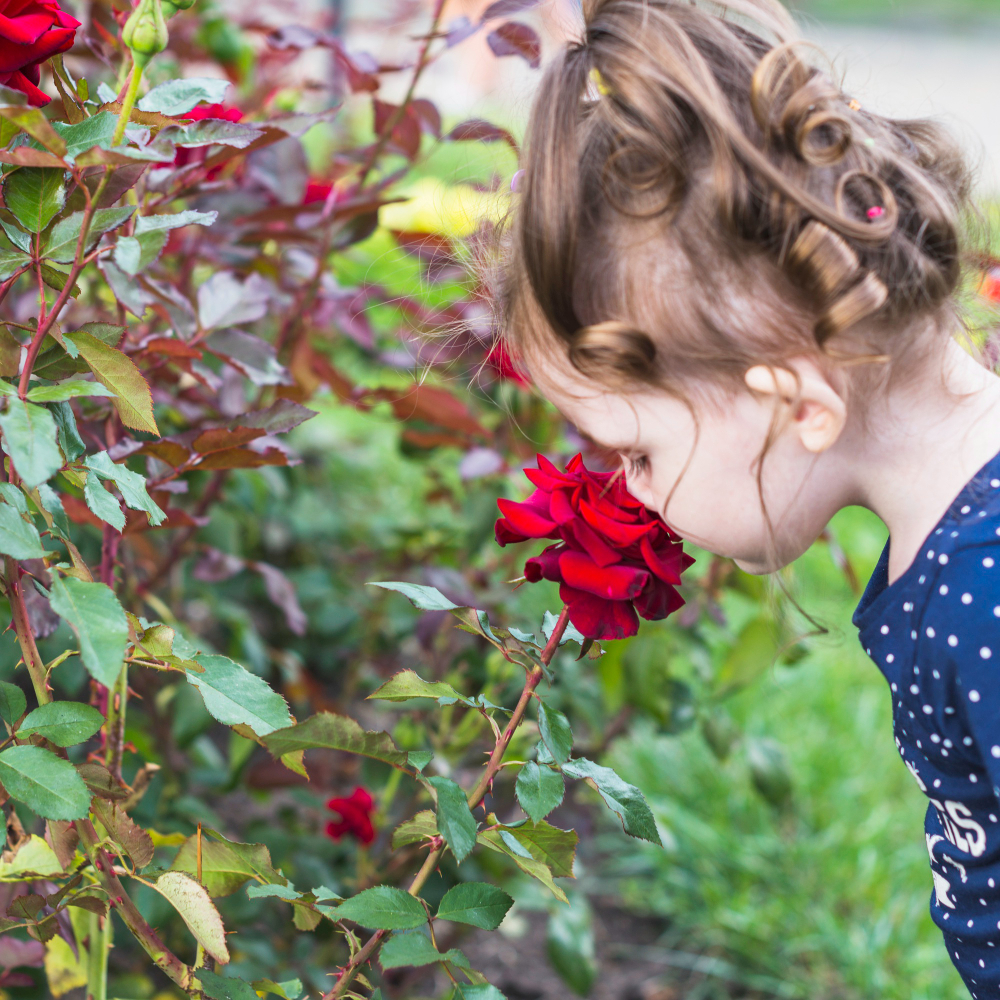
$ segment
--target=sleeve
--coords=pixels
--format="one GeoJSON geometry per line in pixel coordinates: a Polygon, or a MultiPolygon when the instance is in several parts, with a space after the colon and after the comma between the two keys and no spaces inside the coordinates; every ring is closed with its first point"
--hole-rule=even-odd
{"type": "Polygon", "coordinates": [[[1000,544],[994,542],[957,550],[937,575],[921,626],[919,662],[929,665],[942,660],[948,672],[942,677],[944,698],[954,707],[956,717],[964,726],[999,799],[1000,797],[1000,544]]]}

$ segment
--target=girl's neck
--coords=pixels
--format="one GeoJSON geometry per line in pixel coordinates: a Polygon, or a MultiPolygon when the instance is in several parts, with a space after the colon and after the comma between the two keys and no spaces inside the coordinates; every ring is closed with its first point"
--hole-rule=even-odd
{"type": "Polygon", "coordinates": [[[868,431],[845,436],[841,453],[847,480],[854,485],[855,495],[851,501],[872,509],[886,524],[890,532],[889,581],[893,582],[910,566],[923,543],[968,481],[1000,450],[1000,379],[977,363],[954,340],[946,346],[943,369],[940,363],[927,366],[925,374],[889,391],[883,406],[870,415],[868,431]]]}

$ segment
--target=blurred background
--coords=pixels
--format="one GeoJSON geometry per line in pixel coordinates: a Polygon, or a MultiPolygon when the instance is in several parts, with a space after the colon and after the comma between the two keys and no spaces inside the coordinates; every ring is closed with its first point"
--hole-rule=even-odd
{"type": "MultiPolygon", "coordinates": [[[[850,616],[885,541],[884,527],[865,510],[842,511],[820,543],[784,574],[784,585],[827,630],[802,639],[810,625],[778,603],[774,590],[700,553],[686,594],[692,614],[646,626],[634,640],[614,644],[598,665],[568,665],[558,697],[586,746],[647,794],[665,844],[661,850],[629,839],[583,794],[567,801],[552,821],[582,833],[570,908],[558,906],[515,873],[507,885],[517,902],[498,934],[472,933],[461,947],[509,1000],[562,1000],[574,993],[600,1000],[968,1000],[927,911],[932,887],[923,832],[925,800],[895,752],[887,684],[859,647],[850,616]]],[[[392,670],[411,666],[442,678],[493,684],[504,668],[479,653],[461,662],[437,621],[373,599],[361,580],[420,578],[478,607],[509,607],[528,623],[558,601],[547,583],[511,593],[488,582],[516,577],[525,552],[498,554],[491,538],[496,496],[523,496],[522,467],[537,449],[567,458],[580,443],[494,359],[495,374],[485,388],[462,373],[434,370],[431,383],[460,397],[481,424],[471,436],[434,413],[398,418],[388,402],[357,409],[327,391],[308,402],[320,414],[290,435],[300,467],[238,471],[200,536],[204,562],[168,581],[187,627],[281,687],[300,717],[322,707],[356,706],[392,670]],[[215,550],[280,567],[294,588],[301,628],[288,626],[254,576],[215,574],[215,550]]],[[[505,198],[517,161],[505,142],[451,142],[420,135],[421,154],[392,193],[409,200],[383,207],[371,232],[332,255],[333,292],[376,286],[382,299],[357,314],[342,308],[316,337],[323,356],[365,390],[410,389],[424,366],[414,299],[431,311],[458,302],[483,358],[491,329],[472,283],[450,260],[505,198]],[[439,236],[445,261],[408,254],[400,236],[439,236]]],[[[377,869],[365,847],[324,837],[325,801],[362,783],[377,792],[382,840],[403,807],[383,772],[337,759],[317,769],[313,786],[294,784],[241,737],[222,736],[188,684],[130,711],[128,737],[145,759],[162,762],[139,818],[166,835],[189,834],[198,819],[268,848],[298,885],[354,886],[377,869]],[[175,715],[156,716],[162,700],[175,715]]],[[[988,210],[1000,195],[1000,0],[802,0],[796,12],[806,36],[824,46],[858,100],[888,114],[940,117],[957,132],[977,167],[978,192],[988,210]]],[[[226,72],[235,84],[228,103],[254,116],[263,103],[314,111],[329,99],[332,65],[328,48],[274,44],[274,32],[300,26],[337,32],[360,67],[382,66],[383,100],[399,101],[431,4],[421,0],[200,0],[198,30],[169,71],[194,76],[226,72]]],[[[521,134],[538,72],[520,57],[493,58],[482,32],[442,54],[421,80],[417,95],[438,105],[447,132],[462,119],[483,118],[521,134]]],[[[316,994],[337,956],[325,923],[314,937],[291,935],[253,899],[224,899],[224,913],[240,925],[232,971],[251,980],[283,962],[316,994]]],[[[353,161],[334,152],[372,139],[371,108],[354,94],[335,123],[310,130],[287,159],[258,157],[248,174],[265,178],[272,199],[295,205],[353,161]]],[[[548,0],[516,16],[540,33],[543,61],[578,28],[576,0],[548,0]]],[[[116,957],[116,997],[170,999],[121,948],[116,957]]],[[[430,723],[409,715],[375,719],[405,748],[419,747],[434,736],[430,723]]],[[[447,982],[399,980],[386,989],[391,1000],[447,997],[447,982]]],[[[487,0],[447,0],[445,22],[477,21],[487,0]]],[[[472,722],[452,756],[457,768],[476,733],[472,722]]],[[[85,683],[73,662],[60,669],[62,684],[85,683]]],[[[6,651],[0,676],[14,676],[13,652],[6,651]]],[[[158,928],[169,916],[143,898],[158,928]]],[[[48,659],[64,648],[64,634],[54,634],[48,659]]],[[[89,0],[70,3],[85,20],[89,0]]]]}

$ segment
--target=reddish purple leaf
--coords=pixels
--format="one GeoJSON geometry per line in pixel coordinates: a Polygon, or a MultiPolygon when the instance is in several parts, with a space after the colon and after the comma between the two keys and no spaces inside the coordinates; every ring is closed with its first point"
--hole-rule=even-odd
{"type": "Polygon", "coordinates": [[[502,24],[487,36],[487,41],[495,55],[499,57],[514,55],[524,58],[532,68],[538,68],[541,60],[541,42],[536,32],[529,26],[519,22],[509,21],[502,24]]]}
{"type": "Polygon", "coordinates": [[[269,598],[284,614],[289,629],[297,635],[304,635],[307,628],[307,618],[298,600],[294,586],[287,576],[274,566],[263,562],[251,562],[246,565],[261,575],[269,598]]]}
{"type": "Polygon", "coordinates": [[[416,117],[424,131],[440,139],[442,126],[440,111],[431,101],[424,99],[414,99],[410,105],[410,109],[416,117]]]}
{"type": "MultiPolygon", "coordinates": [[[[390,139],[391,144],[411,160],[417,156],[420,150],[421,132],[421,124],[412,107],[408,107],[399,120],[393,127],[390,139]]],[[[375,99],[373,100],[374,112],[374,131],[380,136],[388,126],[391,119],[397,111],[399,106],[375,99]]]]}
{"type": "Polygon", "coordinates": [[[540,0],[497,0],[485,10],[480,23],[493,19],[507,16],[525,11],[538,6],[540,0]]]}
{"type": "Polygon", "coordinates": [[[460,43],[478,31],[481,27],[481,23],[473,23],[464,15],[453,20],[448,26],[445,37],[447,47],[451,47],[460,43]]]}
{"type": "Polygon", "coordinates": [[[482,119],[471,119],[456,125],[446,138],[456,141],[478,141],[491,142],[501,140],[506,142],[517,152],[518,146],[516,141],[510,132],[482,119]]]}

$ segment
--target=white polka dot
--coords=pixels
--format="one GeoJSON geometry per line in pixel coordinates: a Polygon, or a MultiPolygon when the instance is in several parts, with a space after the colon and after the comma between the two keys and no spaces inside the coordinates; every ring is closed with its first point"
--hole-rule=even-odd
{"type": "Polygon", "coordinates": [[[973,599],[972,594],[968,593],[963,594],[961,599],[963,604],[967,605],[972,603],[973,599]]]}
{"type": "Polygon", "coordinates": [[[949,558],[947,554],[941,554],[938,559],[939,564],[945,565],[949,562],[949,558]]]}
{"type": "Polygon", "coordinates": [[[939,528],[935,530],[935,535],[939,535],[943,533],[943,528],[939,528]]]}
{"type": "Polygon", "coordinates": [[[933,783],[933,784],[935,788],[939,788],[941,785],[941,779],[935,779],[933,783]]]}
{"type": "Polygon", "coordinates": [[[993,613],[995,617],[1000,617],[1000,606],[998,606],[993,609],[993,613]]]}
{"type": "Polygon", "coordinates": [[[991,480],[991,486],[994,488],[1000,488],[1000,479],[995,479],[991,480]]]}
{"type": "Polygon", "coordinates": [[[944,739],[943,744],[946,747],[951,748],[953,745],[952,741],[948,738],[944,739]]]}
{"type": "Polygon", "coordinates": [[[948,585],[941,585],[939,588],[939,594],[943,596],[947,595],[949,591],[948,585]]]}
{"type": "Polygon", "coordinates": [[[953,531],[951,534],[952,539],[953,538],[957,538],[959,534],[957,531],[953,531]]]}
{"type": "Polygon", "coordinates": [[[980,702],[980,693],[976,690],[971,690],[968,696],[970,701],[975,702],[980,702]]]}
{"type": "Polygon", "coordinates": [[[937,734],[932,734],[930,738],[932,742],[936,744],[941,742],[941,737],[937,734]]]}
{"type": "Polygon", "coordinates": [[[954,635],[950,635],[947,641],[949,646],[954,647],[958,646],[958,638],[954,635]]]}
{"type": "Polygon", "coordinates": [[[991,749],[991,753],[994,758],[1000,758],[1000,745],[994,745],[991,749]]]}
{"type": "Polygon", "coordinates": [[[981,958],[979,961],[979,964],[981,968],[985,968],[985,964],[983,960],[981,958]]]}
{"type": "Polygon", "coordinates": [[[918,583],[923,584],[924,583],[926,579],[926,575],[921,575],[919,578],[918,583]]]}
{"type": "Polygon", "coordinates": [[[903,609],[905,612],[909,612],[913,610],[913,602],[907,602],[903,604],[903,609]]]}
{"type": "Polygon", "coordinates": [[[915,665],[913,668],[913,672],[916,676],[920,674],[920,667],[915,665]]]}
{"type": "Polygon", "coordinates": [[[941,752],[942,756],[946,756],[945,757],[949,756],[949,754],[948,750],[942,749],[941,752]]]}
{"type": "Polygon", "coordinates": [[[926,631],[926,635],[930,638],[935,638],[936,633],[933,627],[927,627],[926,631]]]}
{"type": "Polygon", "coordinates": [[[891,692],[896,693],[898,689],[896,683],[892,682],[890,686],[891,686],[891,692]]]}
{"type": "Polygon", "coordinates": [[[911,719],[915,719],[915,714],[911,711],[909,711],[908,714],[911,719]]]}
{"type": "Polygon", "coordinates": [[[880,630],[881,634],[885,635],[889,633],[889,626],[887,625],[883,625],[880,630]]]}
{"type": "Polygon", "coordinates": [[[974,925],[974,921],[970,919],[969,921],[968,919],[967,926],[971,929],[974,925]]]}
{"type": "Polygon", "coordinates": [[[977,783],[978,779],[978,777],[974,774],[970,774],[969,779],[971,783],[977,783]]]}
{"type": "Polygon", "coordinates": [[[895,658],[894,654],[889,653],[886,657],[886,662],[889,664],[893,663],[895,658]]]}
{"type": "Polygon", "coordinates": [[[993,568],[995,564],[995,560],[991,557],[987,557],[983,559],[983,566],[987,568],[993,568]]]}
{"type": "Polygon", "coordinates": [[[988,647],[983,646],[980,650],[980,654],[981,658],[986,659],[990,659],[992,655],[992,650],[988,647]]]}
{"type": "Polygon", "coordinates": [[[970,505],[966,505],[961,508],[961,513],[963,514],[967,514],[971,511],[971,507],[970,505]]]}
{"type": "Polygon", "coordinates": [[[919,688],[917,684],[912,684],[910,688],[910,692],[915,695],[919,693],[919,688]]]}
{"type": "MultiPolygon", "coordinates": [[[[995,886],[995,881],[992,877],[988,879],[988,883],[989,887],[994,888],[995,886]]],[[[990,817],[992,821],[996,821],[995,817],[992,814],[990,817]]]]}
{"type": "Polygon", "coordinates": [[[917,748],[923,749],[922,748],[922,744],[920,740],[917,740],[916,743],[917,748]]]}
{"type": "Polygon", "coordinates": [[[929,705],[923,705],[923,712],[928,715],[932,714],[933,708],[929,705]]]}
{"type": "Polygon", "coordinates": [[[927,558],[932,560],[935,554],[933,550],[929,550],[927,553],[927,558]]]}
{"type": "Polygon", "coordinates": [[[914,629],[911,632],[911,639],[916,640],[917,638],[917,633],[914,629]]]}
{"type": "Polygon", "coordinates": [[[955,713],[955,711],[954,707],[949,706],[945,706],[945,713],[950,715],[955,713]]]}
{"type": "Polygon", "coordinates": [[[940,679],[940,675],[939,671],[935,669],[935,670],[932,671],[932,674],[935,679],[940,679]]]}
{"type": "Polygon", "coordinates": [[[973,746],[973,739],[969,736],[963,737],[963,744],[966,746],[973,746]]]}

